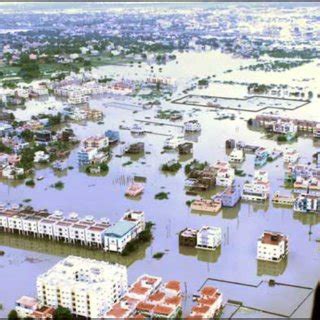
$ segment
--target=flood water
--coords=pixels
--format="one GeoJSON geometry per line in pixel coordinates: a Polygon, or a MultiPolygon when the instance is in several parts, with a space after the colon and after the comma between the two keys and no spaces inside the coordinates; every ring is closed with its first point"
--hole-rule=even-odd
{"type": "MultiPolygon", "coordinates": [[[[159,167],[168,160],[180,158],[177,153],[161,153],[166,136],[151,134],[134,138],[129,131],[120,130],[121,141],[145,141],[146,154],[127,166],[122,166],[131,158],[113,156],[109,164],[109,173],[103,177],[89,176],[77,170],[77,148],[72,152],[66,163],[75,167],[64,175],[58,177],[49,166],[38,170],[35,176],[44,176],[43,181],[36,181],[36,186],[31,188],[21,184],[0,183],[0,202],[23,203],[23,199],[32,199],[30,203],[34,208],[46,208],[50,211],[58,209],[67,213],[75,210],[82,216],[90,214],[98,218],[106,217],[115,223],[128,208],[145,210],[146,219],[155,223],[154,238],[150,246],[143,248],[132,256],[125,258],[62,245],[5,235],[0,235],[0,249],[6,252],[0,259],[0,276],[4,290],[0,290],[0,302],[3,306],[0,316],[5,316],[20,295],[36,295],[36,277],[52,266],[60,259],[69,254],[122,263],[128,266],[129,284],[144,272],[160,276],[165,280],[176,279],[182,282],[186,297],[185,304],[186,310],[190,309],[192,296],[208,277],[248,283],[254,283],[271,278],[283,283],[314,287],[320,276],[320,244],[316,241],[320,236],[320,217],[313,215],[294,214],[291,209],[273,207],[271,201],[264,204],[242,203],[235,208],[222,210],[215,215],[192,213],[185,202],[193,197],[185,195],[184,184],[185,176],[182,169],[174,175],[164,175],[159,167]],[[178,233],[186,227],[199,228],[205,225],[220,226],[223,231],[223,242],[220,251],[212,253],[178,247],[178,233]],[[257,240],[264,230],[281,231],[289,237],[289,255],[286,263],[278,266],[257,262],[256,257],[257,240]],[[129,199],[124,196],[127,180],[135,175],[147,177],[145,190],[140,200],[129,199]],[[155,200],[154,195],[162,191],[169,192],[169,200],[155,200]],[[61,192],[49,186],[59,180],[65,183],[61,192]],[[151,258],[155,252],[166,252],[160,260],[151,258]]],[[[162,67],[161,73],[155,65],[155,74],[175,77],[179,88],[173,97],[177,97],[194,77],[203,77],[215,74],[217,79],[243,82],[276,83],[307,86],[316,90],[320,75],[319,66],[313,63],[281,73],[277,72],[268,73],[239,70],[239,66],[252,64],[254,60],[245,60],[218,52],[191,53],[177,53],[178,63],[172,61],[162,67]],[[230,73],[223,73],[229,69],[235,70],[230,73]],[[302,80],[308,76],[311,80],[302,80]]],[[[206,108],[178,105],[162,100],[162,108],[181,110],[185,120],[198,119],[203,127],[200,135],[187,138],[195,141],[193,155],[196,159],[213,163],[219,160],[227,160],[225,149],[225,140],[231,138],[270,148],[287,146],[266,138],[263,132],[249,130],[245,120],[256,113],[235,112],[236,120],[214,120],[215,113],[206,108]]],[[[132,125],[136,119],[155,116],[157,108],[135,112],[129,108],[104,107],[114,101],[129,103],[137,103],[136,99],[99,97],[90,100],[90,106],[101,110],[105,113],[104,123],[71,124],[75,132],[80,139],[95,134],[102,134],[108,129],[118,129],[120,124],[132,125]]],[[[108,66],[99,68],[98,72],[114,77],[126,77],[140,80],[150,75],[150,66],[144,63],[140,66],[108,66]]],[[[197,89],[191,93],[218,94],[222,96],[243,97],[246,93],[246,87],[237,85],[212,84],[206,89],[197,89]]],[[[271,195],[278,190],[283,190],[284,164],[281,158],[263,167],[268,171],[271,184],[271,195]]],[[[301,162],[312,162],[312,154],[318,149],[311,137],[301,137],[289,146],[299,151],[302,156],[301,162]]],[[[279,112],[293,117],[308,118],[320,121],[319,100],[315,97],[309,105],[295,111],[279,112]]],[[[250,296],[239,286],[225,292],[225,299],[242,299],[250,307],[250,296]]],[[[247,173],[246,177],[236,179],[240,181],[250,180],[249,174],[254,174],[253,156],[248,155],[241,168],[247,173]]],[[[167,126],[149,125],[147,130],[169,134],[181,133],[181,129],[167,126]]],[[[278,299],[270,299],[268,310],[277,310],[285,303],[286,295],[285,289],[278,299]]],[[[294,316],[309,317],[311,301],[310,297],[294,316]]],[[[20,118],[26,119],[38,111],[29,106],[25,111],[15,111],[20,118]]],[[[118,145],[113,150],[113,155],[117,154],[124,145],[118,145]]]]}

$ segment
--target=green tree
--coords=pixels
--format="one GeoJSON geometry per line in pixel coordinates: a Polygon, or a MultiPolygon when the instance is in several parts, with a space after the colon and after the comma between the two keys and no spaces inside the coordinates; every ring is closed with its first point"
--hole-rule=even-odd
{"type": "Polygon", "coordinates": [[[56,320],[72,320],[73,318],[70,310],[61,306],[58,306],[53,315],[53,319],[56,320]]]}
{"type": "Polygon", "coordinates": [[[16,309],[15,311],[14,309],[10,311],[8,315],[8,320],[17,320],[19,319],[16,309]]]}
{"type": "Polygon", "coordinates": [[[33,140],[34,134],[31,130],[27,129],[21,132],[21,136],[24,140],[25,138],[25,141],[30,142],[33,140]]]}

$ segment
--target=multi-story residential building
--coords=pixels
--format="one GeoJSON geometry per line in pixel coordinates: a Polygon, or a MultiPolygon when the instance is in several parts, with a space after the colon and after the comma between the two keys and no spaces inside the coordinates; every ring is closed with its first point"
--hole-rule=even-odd
{"type": "Polygon", "coordinates": [[[37,143],[41,145],[46,145],[52,140],[52,136],[51,131],[47,130],[39,130],[35,132],[34,138],[37,143]]]}
{"type": "Polygon", "coordinates": [[[38,222],[38,233],[40,237],[48,237],[49,239],[53,239],[54,237],[54,224],[58,221],[55,219],[43,219],[38,222]]]}
{"type": "Polygon", "coordinates": [[[230,154],[228,160],[232,163],[242,163],[245,159],[245,154],[243,149],[240,149],[234,148],[230,154]]]}
{"type": "Polygon", "coordinates": [[[69,256],[59,262],[48,271],[37,278],[37,295],[40,306],[51,306],[55,308],[61,306],[69,309],[74,315],[89,318],[100,318],[116,303],[120,300],[127,291],[127,271],[125,266],[95,260],[72,256],[69,256]]]}
{"type": "Polygon", "coordinates": [[[140,232],[142,232],[145,228],[145,219],[143,211],[137,211],[131,210],[126,213],[122,219],[112,226],[108,227],[105,231],[104,236],[104,250],[109,251],[122,252],[127,244],[129,242],[136,238],[140,232]]]}
{"type": "Polygon", "coordinates": [[[111,224],[107,223],[103,222],[104,223],[95,223],[95,224],[90,226],[89,225],[87,229],[85,229],[86,242],[89,246],[93,246],[103,248],[104,246],[104,236],[107,229],[110,225],[111,224]]]}
{"type": "Polygon", "coordinates": [[[48,154],[47,154],[43,151],[40,150],[40,151],[35,152],[34,156],[34,160],[32,160],[36,163],[40,163],[47,162],[49,159],[50,158],[48,154]]]}
{"type": "Polygon", "coordinates": [[[235,173],[234,169],[230,166],[228,162],[217,161],[217,162],[213,167],[216,171],[216,185],[219,186],[231,186],[233,183],[235,175],[235,173]]]}
{"type": "Polygon", "coordinates": [[[179,235],[179,245],[181,246],[196,247],[197,243],[197,236],[198,230],[193,229],[189,228],[186,228],[180,232],[179,235]]]}
{"type": "Polygon", "coordinates": [[[199,132],[201,131],[201,127],[200,123],[196,120],[191,120],[184,123],[184,128],[185,132],[199,132]]]}
{"type": "Polygon", "coordinates": [[[272,131],[276,133],[283,134],[289,134],[294,135],[297,133],[298,129],[297,124],[293,121],[283,121],[280,119],[279,119],[273,123],[272,127],[272,131]]]}
{"type": "Polygon", "coordinates": [[[295,150],[290,148],[287,148],[284,153],[284,162],[287,163],[292,164],[296,163],[299,159],[300,157],[299,153],[295,150]]]}
{"type": "Polygon", "coordinates": [[[205,226],[198,231],[197,236],[197,243],[196,247],[200,249],[214,250],[221,245],[222,237],[222,232],[221,228],[217,227],[205,226]]]}
{"type": "Polygon", "coordinates": [[[306,164],[288,164],[288,165],[285,172],[285,180],[290,181],[295,181],[297,177],[301,177],[305,179],[307,179],[311,177],[315,177],[320,178],[320,168],[316,168],[310,165],[306,164]]]}
{"type": "Polygon", "coordinates": [[[23,176],[24,174],[24,169],[19,167],[17,167],[13,165],[9,165],[4,168],[3,167],[2,173],[2,177],[12,180],[16,179],[20,176],[23,176]]]}
{"type": "Polygon", "coordinates": [[[279,193],[281,192],[277,191],[274,195],[272,199],[272,202],[276,205],[293,206],[293,205],[295,201],[295,197],[292,195],[284,195],[279,193]]]}
{"type": "Polygon", "coordinates": [[[83,148],[77,153],[78,157],[78,162],[79,166],[82,166],[90,164],[98,153],[98,149],[96,148],[83,148]]]}
{"type": "MultiPolygon", "coordinates": [[[[33,235],[41,238],[45,238],[72,243],[77,243],[88,246],[100,248],[104,248],[104,235],[110,224],[108,220],[104,219],[97,221],[91,216],[86,216],[85,219],[79,220],[76,213],[71,213],[69,218],[65,218],[61,211],[56,211],[50,215],[48,212],[24,212],[21,210],[11,210],[3,209],[0,213],[0,228],[5,231],[22,233],[28,235],[33,235]]],[[[138,233],[145,229],[145,222],[143,218],[143,212],[131,210],[127,212],[123,220],[133,221],[136,225],[136,229],[138,233]]]]}
{"type": "Polygon", "coordinates": [[[307,194],[300,194],[295,200],[294,202],[293,209],[295,212],[308,213],[319,213],[320,211],[320,197],[318,196],[311,195],[307,194]]]}
{"type": "Polygon", "coordinates": [[[195,319],[212,319],[216,317],[222,308],[223,299],[223,295],[219,291],[218,289],[210,286],[204,286],[200,291],[200,295],[197,299],[197,305],[192,308],[190,316],[190,319],[194,318],[195,319]]]}
{"type": "Polygon", "coordinates": [[[269,152],[264,147],[260,147],[256,150],[255,154],[255,158],[254,162],[256,167],[260,167],[266,164],[267,160],[268,160],[269,152]]]}
{"type": "Polygon", "coordinates": [[[145,215],[143,211],[139,210],[127,210],[121,220],[126,221],[130,221],[135,223],[136,225],[136,229],[137,233],[139,233],[145,230],[146,225],[145,220],[145,215]]]}
{"type": "Polygon", "coordinates": [[[262,235],[258,240],[257,251],[257,259],[260,260],[279,262],[288,255],[288,238],[284,235],[282,233],[276,232],[265,231],[262,235]]]}
{"type": "Polygon", "coordinates": [[[248,183],[245,183],[243,186],[242,196],[241,196],[243,200],[254,201],[262,201],[268,199],[270,190],[270,185],[268,177],[268,173],[265,171],[259,170],[257,171],[256,171],[252,182],[248,183]]]}
{"type": "Polygon", "coordinates": [[[37,235],[39,231],[38,228],[39,221],[43,218],[42,217],[36,216],[24,216],[22,220],[22,229],[25,234],[37,235]]]}
{"type": "Polygon", "coordinates": [[[86,138],[82,143],[84,147],[85,148],[94,148],[101,149],[109,146],[109,140],[107,136],[93,136],[86,138]]]}
{"type": "Polygon", "coordinates": [[[89,101],[89,96],[88,96],[83,93],[78,92],[74,92],[71,94],[69,94],[68,103],[73,105],[84,104],[88,103],[89,101]]]}
{"type": "Polygon", "coordinates": [[[241,197],[241,190],[240,185],[236,184],[233,184],[233,185],[226,188],[220,195],[221,200],[222,202],[222,206],[225,207],[234,207],[239,201],[241,197]]]}
{"type": "Polygon", "coordinates": [[[320,194],[320,178],[317,177],[305,178],[298,176],[295,181],[294,184],[294,192],[297,193],[306,193],[311,195],[315,195],[319,196],[320,194]]]}

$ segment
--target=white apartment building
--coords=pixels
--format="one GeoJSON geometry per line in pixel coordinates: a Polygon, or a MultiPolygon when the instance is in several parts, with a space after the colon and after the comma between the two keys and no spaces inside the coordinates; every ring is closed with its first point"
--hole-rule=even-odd
{"type": "Polygon", "coordinates": [[[109,143],[109,138],[104,135],[100,136],[92,136],[85,139],[84,139],[82,143],[85,148],[96,148],[101,149],[105,147],[108,147],[109,143]]]}
{"type": "Polygon", "coordinates": [[[289,133],[293,134],[297,133],[298,128],[296,124],[292,121],[283,121],[280,119],[277,120],[277,121],[273,123],[273,132],[283,134],[285,134],[289,133]]]}
{"type": "Polygon", "coordinates": [[[136,238],[140,232],[142,232],[145,228],[145,219],[143,211],[136,211],[132,210],[127,212],[126,212],[123,218],[115,224],[106,229],[104,236],[104,247],[105,251],[109,251],[122,252],[124,249],[127,243],[136,238]]]}
{"type": "Polygon", "coordinates": [[[184,128],[185,132],[199,132],[201,131],[201,127],[200,123],[196,120],[191,120],[184,123],[184,128]]]}
{"type": "Polygon", "coordinates": [[[24,169],[22,168],[16,167],[12,165],[7,165],[2,171],[2,175],[3,177],[11,180],[15,179],[19,176],[23,175],[24,173],[24,169]]]}
{"type": "Polygon", "coordinates": [[[235,175],[235,170],[228,165],[228,166],[218,169],[216,177],[216,184],[217,186],[221,186],[228,187],[232,185],[234,181],[235,175]]]}
{"type": "Polygon", "coordinates": [[[27,216],[22,219],[22,228],[24,233],[29,234],[34,234],[34,235],[38,234],[38,223],[41,219],[40,217],[28,216],[27,216]]]}
{"type": "Polygon", "coordinates": [[[38,233],[40,237],[46,237],[53,238],[54,236],[54,224],[58,221],[51,219],[43,219],[38,222],[38,233]]]}
{"type": "Polygon", "coordinates": [[[245,155],[243,149],[235,149],[237,148],[233,149],[228,158],[229,162],[234,163],[242,163],[245,159],[245,155]]]}
{"type": "Polygon", "coordinates": [[[90,97],[81,93],[75,92],[71,94],[68,99],[68,103],[72,105],[83,104],[88,103],[90,97]]]}
{"type": "Polygon", "coordinates": [[[260,260],[279,262],[288,255],[288,238],[281,233],[275,232],[265,231],[262,235],[258,240],[257,249],[257,259],[260,260]]]}
{"type": "Polygon", "coordinates": [[[267,172],[262,170],[256,170],[252,182],[245,183],[243,186],[242,194],[242,198],[243,200],[252,201],[263,201],[267,199],[268,199],[270,191],[270,185],[267,172]]]}
{"type": "Polygon", "coordinates": [[[85,230],[86,243],[90,246],[92,246],[103,247],[104,241],[104,236],[105,232],[110,225],[111,224],[96,224],[89,227],[85,230]]]}
{"type": "Polygon", "coordinates": [[[204,226],[198,231],[197,236],[197,243],[196,248],[211,250],[215,250],[217,247],[221,245],[222,237],[222,232],[221,228],[217,227],[208,226],[204,226]]]}
{"type": "Polygon", "coordinates": [[[34,163],[36,163],[47,162],[49,159],[50,158],[48,154],[47,154],[43,151],[40,150],[40,151],[35,152],[34,157],[34,163]]]}
{"type": "Polygon", "coordinates": [[[250,182],[252,183],[245,183],[243,186],[242,196],[241,196],[243,200],[252,201],[263,201],[267,199],[268,199],[269,193],[264,183],[250,182]]]}
{"type": "Polygon", "coordinates": [[[99,318],[112,307],[114,303],[118,302],[127,291],[127,272],[126,267],[118,264],[113,264],[106,262],[72,256],[69,256],[59,262],[48,271],[37,278],[37,294],[40,306],[51,306],[53,307],[62,306],[69,309],[74,315],[90,318],[99,318]]]}
{"type": "Polygon", "coordinates": [[[284,153],[284,162],[287,163],[292,164],[296,163],[299,159],[300,157],[299,153],[295,150],[290,148],[287,148],[284,153]]]}

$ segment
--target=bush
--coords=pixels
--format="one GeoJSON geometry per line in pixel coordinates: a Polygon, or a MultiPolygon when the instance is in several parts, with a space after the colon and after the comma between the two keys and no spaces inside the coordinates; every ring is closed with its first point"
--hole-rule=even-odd
{"type": "Polygon", "coordinates": [[[8,320],[18,320],[19,318],[17,313],[16,310],[14,310],[14,309],[10,311],[8,315],[8,320]]]}
{"type": "Polygon", "coordinates": [[[158,200],[164,200],[169,199],[168,194],[169,196],[169,192],[161,192],[157,194],[156,194],[154,198],[158,200]]]}
{"type": "Polygon", "coordinates": [[[73,319],[72,314],[70,310],[61,306],[58,306],[53,315],[53,319],[56,320],[71,320],[73,319]]]}
{"type": "Polygon", "coordinates": [[[176,162],[172,163],[167,163],[162,165],[161,170],[164,171],[171,172],[175,172],[179,171],[180,167],[181,169],[181,164],[179,162],[176,162]]]}
{"type": "Polygon", "coordinates": [[[101,163],[100,166],[100,170],[103,172],[107,172],[109,169],[108,165],[106,164],[108,163],[101,163]]]}
{"type": "Polygon", "coordinates": [[[195,159],[191,162],[192,163],[187,164],[184,169],[185,170],[185,174],[187,175],[193,170],[203,170],[207,165],[208,167],[208,162],[206,162],[206,161],[202,163],[195,159]]]}
{"type": "Polygon", "coordinates": [[[277,137],[277,141],[280,142],[287,142],[287,138],[286,135],[280,135],[277,137]]]}
{"type": "Polygon", "coordinates": [[[154,254],[153,257],[154,259],[158,259],[159,260],[163,257],[164,253],[162,252],[158,252],[154,254]]]}
{"type": "Polygon", "coordinates": [[[59,189],[63,189],[64,187],[64,183],[60,181],[56,182],[53,186],[54,188],[59,189]]]}
{"type": "Polygon", "coordinates": [[[30,186],[31,187],[35,186],[35,183],[33,179],[30,179],[26,181],[25,184],[26,186],[30,186]]]}

